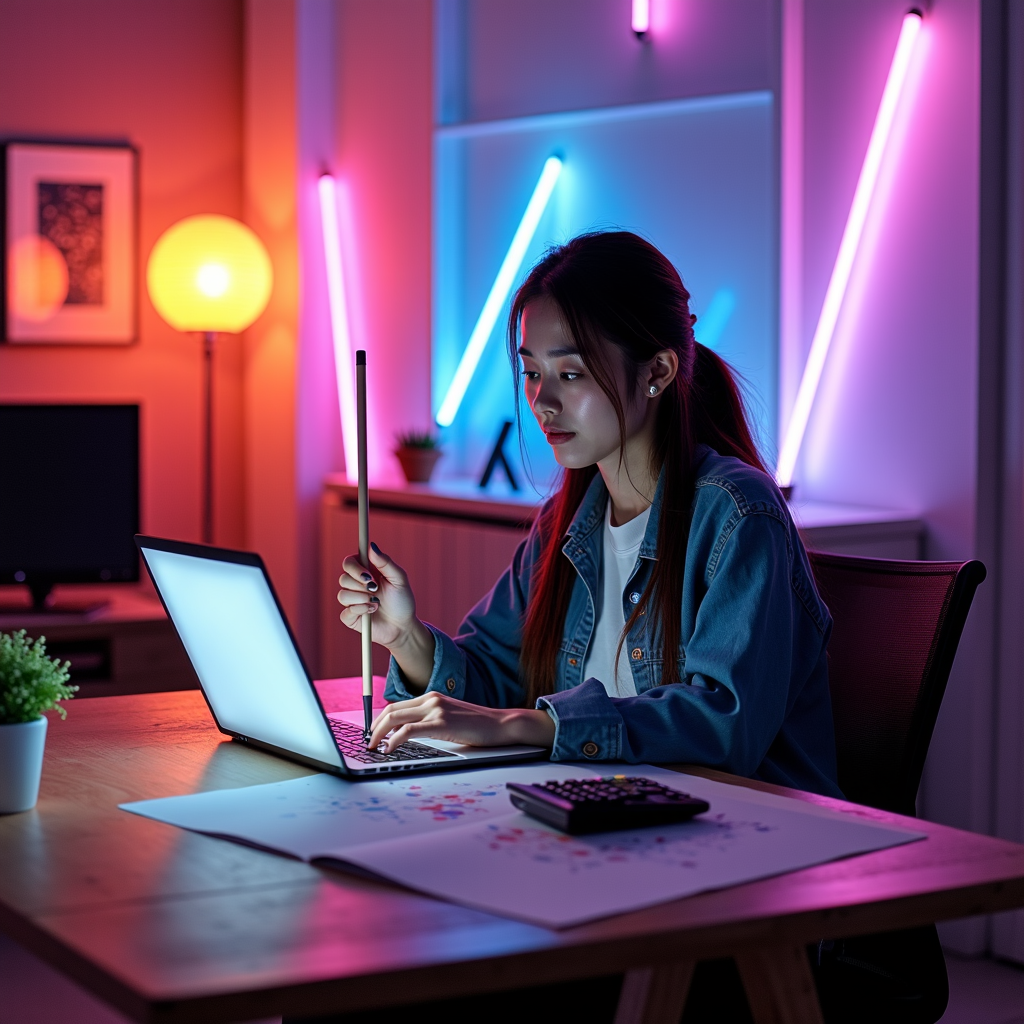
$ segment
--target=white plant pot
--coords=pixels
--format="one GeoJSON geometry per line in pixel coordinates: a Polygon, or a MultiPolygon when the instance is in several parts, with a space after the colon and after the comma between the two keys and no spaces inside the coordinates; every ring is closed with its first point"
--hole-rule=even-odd
{"type": "Polygon", "coordinates": [[[37,800],[42,768],[47,726],[47,719],[42,716],[32,722],[13,724],[0,724],[0,813],[10,813],[24,811],[33,807],[37,800]]]}

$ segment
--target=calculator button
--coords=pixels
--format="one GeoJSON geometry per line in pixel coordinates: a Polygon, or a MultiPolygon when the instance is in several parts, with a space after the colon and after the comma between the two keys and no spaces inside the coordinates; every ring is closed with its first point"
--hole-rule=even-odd
{"type": "Polygon", "coordinates": [[[708,804],[646,778],[620,776],[592,777],[582,779],[552,780],[539,784],[527,785],[508,783],[513,804],[521,810],[572,835],[680,823],[708,810],[708,804]]]}

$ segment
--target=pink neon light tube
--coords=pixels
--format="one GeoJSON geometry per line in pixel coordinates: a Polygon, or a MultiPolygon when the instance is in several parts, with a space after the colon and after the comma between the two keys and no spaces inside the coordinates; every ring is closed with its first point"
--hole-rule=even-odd
{"type": "Polygon", "coordinates": [[[632,29],[639,37],[645,34],[649,31],[650,25],[650,0],[632,0],[632,14],[631,21],[632,29]]]}
{"type": "Polygon", "coordinates": [[[905,16],[844,230],[795,401],[780,449],[776,477],[780,486],[790,486],[808,422],[848,285],[877,182],[883,158],[922,24],[920,13],[910,12],[905,16]]]}
{"type": "Polygon", "coordinates": [[[339,227],[335,179],[328,173],[318,179],[318,188],[335,366],[345,459],[346,473],[350,482],[355,482],[357,475],[357,433],[353,351],[350,332],[339,227]]]}

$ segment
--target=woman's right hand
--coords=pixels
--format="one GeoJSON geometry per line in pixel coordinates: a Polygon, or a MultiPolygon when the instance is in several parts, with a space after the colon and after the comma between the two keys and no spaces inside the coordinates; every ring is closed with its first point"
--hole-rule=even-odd
{"type": "Polygon", "coordinates": [[[365,569],[355,555],[345,558],[337,601],[342,605],[341,622],[360,633],[362,616],[368,613],[373,615],[372,640],[388,648],[404,673],[407,687],[414,693],[421,693],[429,682],[433,667],[435,644],[433,633],[416,617],[414,597],[405,571],[371,543],[369,552],[370,570],[365,569]]]}
{"type": "Polygon", "coordinates": [[[361,633],[361,619],[365,613],[373,614],[373,641],[387,647],[401,645],[419,624],[415,612],[415,600],[405,571],[380,551],[375,544],[371,544],[369,553],[370,569],[365,569],[355,554],[346,558],[339,581],[340,589],[337,598],[342,607],[339,619],[350,628],[361,633]]]}

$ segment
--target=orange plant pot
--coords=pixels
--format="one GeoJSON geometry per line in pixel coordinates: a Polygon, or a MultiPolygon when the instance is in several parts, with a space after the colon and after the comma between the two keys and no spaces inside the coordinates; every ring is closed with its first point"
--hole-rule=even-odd
{"type": "Polygon", "coordinates": [[[437,462],[443,453],[440,449],[414,448],[397,448],[395,452],[407,481],[411,483],[424,483],[429,482],[437,462]]]}

